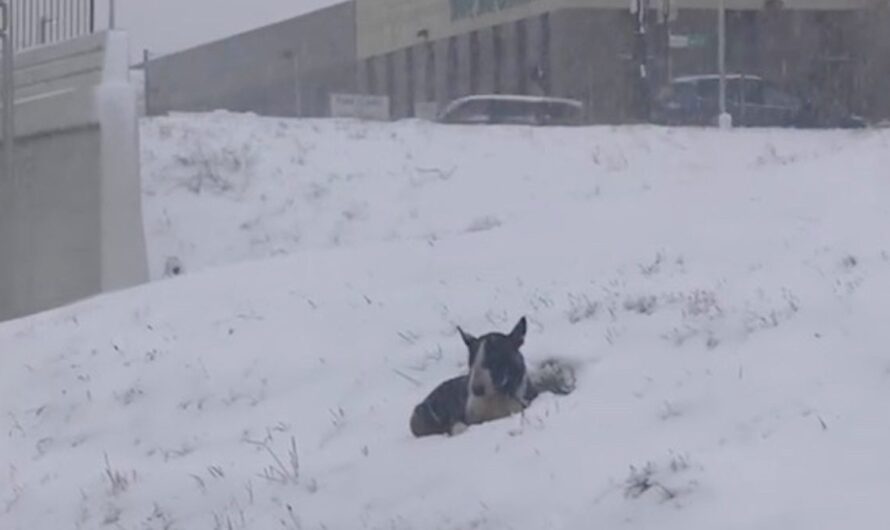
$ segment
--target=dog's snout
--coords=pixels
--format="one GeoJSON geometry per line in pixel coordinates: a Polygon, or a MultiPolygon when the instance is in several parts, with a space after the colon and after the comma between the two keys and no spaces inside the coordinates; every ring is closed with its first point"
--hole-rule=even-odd
{"type": "Polygon", "coordinates": [[[478,384],[472,386],[472,393],[477,397],[481,397],[485,395],[485,389],[484,385],[478,384]]]}

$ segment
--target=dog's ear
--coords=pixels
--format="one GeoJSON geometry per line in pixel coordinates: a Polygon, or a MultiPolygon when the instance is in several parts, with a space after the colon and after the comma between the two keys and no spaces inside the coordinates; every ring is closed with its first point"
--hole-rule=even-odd
{"type": "Polygon", "coordinates": [[[524,315],[515,326],[511,332],[510,331],[509,337],[514,344],[518,347],[523,344],[527,329],[527,323],[524,315]]]}
{"type": "Polygon", "coordinates": [[[473,336],[465,332],[462,328],[458,326],[457,328],[460,334],[463,341],[468,347],[472,348],[473,344],[478,340],[473,336]]]}

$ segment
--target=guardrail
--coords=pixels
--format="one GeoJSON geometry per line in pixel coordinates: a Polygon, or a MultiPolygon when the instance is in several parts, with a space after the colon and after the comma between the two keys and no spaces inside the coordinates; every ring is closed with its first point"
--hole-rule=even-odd
{"type": "Polygon", "coordinates": [[[13,48],[18,51],[44,45],[62,42],[95,32],[95,0],[7,0],[10,10],[9,26],[13,37],[13,48]]]}

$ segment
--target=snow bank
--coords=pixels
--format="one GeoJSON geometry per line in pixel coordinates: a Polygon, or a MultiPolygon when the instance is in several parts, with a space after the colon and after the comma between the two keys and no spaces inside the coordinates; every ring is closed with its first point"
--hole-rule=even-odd
{"type": "Polygon", "coordinates": [[[290,121],[218,114],[145,121],[143,128],[143,175],[153,275],[161,277],[167,257],[181,259],[186,275],[0,326],[0,434],[0,528],[394,528],[398,529],[753,528],[884,528],[890,461],[883,457],[890,438],[884,405],[890,397],[890,361],[886,349],[890,257],[888,168],[890,132],[715,131],[644,128],[529,129],[440,127],[414,122],[387,125],[332,121],[290,121]],[[522,416],[478,426],[455,438],[411,439],[407,423],[412,406],[439,382],[463,370],[466,354],[453,326],[479,333],[508,327],[523,313],[531,322],[525,352],[530,362],[556,355],[581,364],[577,391],[566,397],[543,396],[522,416]]]}

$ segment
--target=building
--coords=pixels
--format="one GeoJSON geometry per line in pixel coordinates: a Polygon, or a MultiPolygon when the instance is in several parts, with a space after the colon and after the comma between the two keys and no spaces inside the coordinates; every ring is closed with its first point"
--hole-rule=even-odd
{"type": "Polygon", "coordinates": [[[151,59],[146,65],[146,106],[149,116],[175,111],[199,112],[222,109],[276,116],[327,116],[329,111],[329,94],[336,92],[355,92],[355,69],[356,59],[355,2],[345,1],[311,13],[180,52],[151,59]]]}
{"type": "MultiPolygon", "coordinates": [[[[652,93],[673,76],[715,72],[717,67],[717,0],[350,0],[304,16],[150,62],[148,68],[149,113],[220,108],[288,116],[330,116],[330,95],[339,91],[389,97],[392,118],[426,115],[454,98],[473,93],[545,94],[584,100],[592,123],[623,123],[645,120],[652,93]]],[[[816,101],[838,104],[873,118],[890,117],[890,37],[887,33],[890,9],[883,0],[726,0],[728,70],[761,75],[816,101]]]]}
{"type": "MultiPolygon", "coordinates": [[[[717,0],[456,0],[357,0],[358,85],[363,92],[390,96],[395,117],[413,116],[418,102],[442,104],[461,95],[483,92],[556,95],[585,101],[592,123],[622,123],[645,119],[651,93],[672,76],[717,72],[717,0]]],[[[861,112],[886,116],[890,87],[887,44],[879,51],[876,43],[890,41],[876,22],[869,0],[727,0],[727,50],[729,70],[761,75],[794,90],[816,92],[811,96],[840,103],[861,112]]]]}

